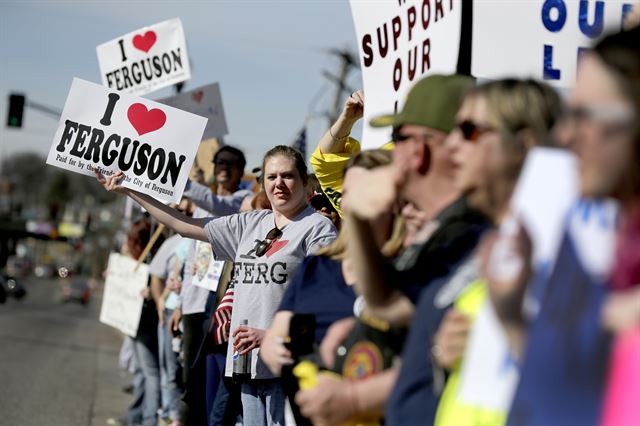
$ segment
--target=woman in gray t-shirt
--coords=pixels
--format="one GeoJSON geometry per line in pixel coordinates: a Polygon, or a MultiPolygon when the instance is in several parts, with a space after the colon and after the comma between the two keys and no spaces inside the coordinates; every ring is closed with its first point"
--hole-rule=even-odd
{"type": "Polygon", "coordinates": [[[265,424],[284,425],[284,397],[278,379],[274,378],[257,355],[265,331],[269,326],[291,277],[304,258],[320,247],[328,244],[336,237],[336,231],[330,220],[315,212],[307,204],[305,187],[307,183],[306,163],[300,153],[292,148],[280,145],[267,152],[263,160],[263,186],[273,210],[246,212],[214,219],[209,218],[199,219],[188,217],[149,196],[119,185],[124,175],[120,172],[106,178],[98,173],[97,178],[107,190],[125,194],[137,202],[158,220],[185,237],[210,242],[218,260],[235,261],[233,283],[236,288],[231,326],[233,331],[227,356],[226,375],[230,377],[232,370],[232,355],[235,350],[241,355],[253,351],[251,379],[242,383],[243,423],[248,424],[265,424]],[[239,326],[241,320],[248,320],[248,326],[239,326]]]}

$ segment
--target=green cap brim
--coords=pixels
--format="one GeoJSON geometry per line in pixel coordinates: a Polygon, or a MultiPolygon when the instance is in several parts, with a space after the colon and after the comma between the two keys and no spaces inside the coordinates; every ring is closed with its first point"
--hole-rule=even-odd
{"type": "Polygon", "coordinates": [[[393,125],[395,121],[396,115],[392,114],[388,115],[385,115],[376,117],[371,119],[370,122],[371,127],[386,127],[391,126],[393,125]]]}

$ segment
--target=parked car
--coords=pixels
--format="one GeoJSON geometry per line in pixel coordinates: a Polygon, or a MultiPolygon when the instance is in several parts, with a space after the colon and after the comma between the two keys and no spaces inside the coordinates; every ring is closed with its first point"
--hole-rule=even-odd
{"type": "Polygon", "coordinates": [[[7,259],[6,268],[7,274],[13,277],[22,278],[28,275],[31,266],[31,262],[26,258],[13,255],[7,259]]]}
{"type": "Polygon", "coordinates": [[[71,301],[79,302],[84,305],[90,301],[91,295],[91,291],[89,286],[87,280],[79,277],[64,280],[61,286],[62,296],[62,300],[64,303],[71,301]]]}
{"type": "Polygon", "coordinates": [[[0,303],[4,303],[5,299],[9,297],[13,297],[19,300],[26,296],[26,290],[24,286],[17,280],[12,276],[4,272],[0,272],[0,303]]]}

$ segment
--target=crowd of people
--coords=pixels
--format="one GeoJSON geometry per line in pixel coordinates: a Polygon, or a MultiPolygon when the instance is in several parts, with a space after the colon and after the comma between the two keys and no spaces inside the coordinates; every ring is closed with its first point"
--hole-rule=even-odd
{"type": "MultiPolygon", "coordinates": [[[[640,423],[640,410],[626,392],[640,389],[640,370],[626,369],[616,354],[625,349],[640,354],[640,26],[606,36],[580,58],[576,85],[565,99],[546,83],[529,79],[508,79],[479,83],[464,75],[429,75],[413,85],[400,112],[372,120],[371,125],[389,128],[390,143],[376,150],[363,150],[350,133],[366,107],[365,93],[356,90],[345,102],[342,113],[317,144],[310,161],[319,189],[308,175],[306,159],[292,147],[277,145],[264,155],[259,194],[239,189],[246,162],[243,152],[225,145],[213,157],[215,186],[189,181],[181,204],[171,207],[121,184],[123,173],[97,177],[107,190],[127,195],[173,232],[150,256],[150,282],[137,336],[131,340],[136,365],[134,399],[123,423],[156,425],[159,415],[173,425],[376,425],[628,425],[640,423]],[[513,210],[513,193],[530,151],[543,147],[576,154],[580,197],[565,218],[554,260],[543,267],[534,261],[535,241],[531,230],[513,210]],[[516,378],[501,405],[471,401],[460,392],[474,353],[469,351],[473,332],[491,311],[505,347],[504,359],[483,359],[487,367],[496,364],[516,378]],[[215,292],[192,284],[208,263],[201,259],[223,261],[215,292]]],[[[135,258],[151,236],[148,217],[132,225],[125,251],[135,258]]],[[[492,383],[485,384],[485,393],[499,392],[492,383]]],[[[483,341],[490,348],[499,342],[483,341]]]]}

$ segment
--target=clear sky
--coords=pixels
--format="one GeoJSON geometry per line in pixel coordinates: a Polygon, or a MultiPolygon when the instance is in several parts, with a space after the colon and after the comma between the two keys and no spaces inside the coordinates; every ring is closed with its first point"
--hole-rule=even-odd
{"type": "MultiPolygon", "coordinates": [[[[263,152],[277,144],[290,144],[301,127],[307,114],[324,112],[331,108],[336,88],[322,76],[322,69],[337,73],[340,61],[326,51],[332,48],[347,48],[356,53],[355,33],[347,0],[161,1],[87,1],[52,1],[0,0],[0,159],[19,151],[48,152],[58,123],[56,119],[30,109],[26,109],[22,130],[6,129],[8,95],[11,91],[25,93],[28,99],[62,110],[73,77],[101,83],[95,46],[142,27],[176,17],[181,18],[187,40],[193,78],[185,84],[185,91],[213,82],[220,82],[229,133],[224,140],[245,150],[250,167],[259,165],[263,152]]],[[[311,118],[308,129],[308,153],[328,126],[325,118],[311,118]]],[[[354,89],[361,86],[361,75],[356,69],[347,81],[354,89]]],[[[146,96],[152,100],[172,95],[172,89],[166,88],[146,96]]]]}

